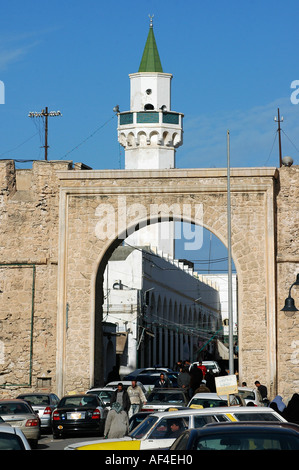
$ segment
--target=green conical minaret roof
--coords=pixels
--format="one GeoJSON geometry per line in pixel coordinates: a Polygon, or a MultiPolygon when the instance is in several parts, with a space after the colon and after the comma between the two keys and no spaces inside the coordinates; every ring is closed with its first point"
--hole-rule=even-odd
{"type": "Polygon", "coordinates": [[[143,54],[139,68],[138,72],[159,72],[163,73],[163,71],[158,51],[157,46],[154,35],[153,28],[152,20],[151,19],[150,27],[148,35],[143,54]]]}

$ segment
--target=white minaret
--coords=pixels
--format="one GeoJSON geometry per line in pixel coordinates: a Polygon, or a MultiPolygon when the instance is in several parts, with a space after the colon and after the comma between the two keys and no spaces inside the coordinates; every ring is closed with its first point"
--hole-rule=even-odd
{"type": "Polygon", "coordinates": [[[175,149],[182,144],[182,120],[183,114],[171,110],[171,86],[172,74],[164,73],[161,64],[153,30],[152,16],[149,31],[138,73],[129,74],[130,80],[130,111],[118,113],[118,140],[125,149],[125,169],[166,169],[175,168],[175,149]]]}
{"type": "MultiPolygon", "coordinates": [[[[171,86],[172,74],[164,73],[162,67],[154,35],[152,17],[150,17],[150,27],[139,69],[137,73],[130,74],[130,111],[118,112],[118,140],[125,150],[125,169],[175,169],[175,156],[176,148],[182,145],[182,138],[183,134],[182,125],[183,114],[171,110],[171,86]]],[[[174,223],[164,223],[152,225],[139,231],[129,237],[129,243],[140,246],[150,245],[174,257],[174,223]]]]}

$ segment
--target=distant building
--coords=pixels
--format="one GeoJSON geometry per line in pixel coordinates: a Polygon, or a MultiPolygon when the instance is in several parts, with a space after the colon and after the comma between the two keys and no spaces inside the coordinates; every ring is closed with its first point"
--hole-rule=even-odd
{"type": "MultiPolygon", "coordinates": [[[[222,326],[219,292],[214,284],[195,273],[191,267],[180,261],[158,255],[146,248],[122,246],[115,251],[108,264],[104,278],[104,294],[103,317],[104,325],[115,323],[116,349],[118,346],[118,357],[121,375],[127,374],[138,367],[147,367],[158,364],[171,368],[180,359],[196,360],[199,355],[203,357],[207,354],[216,355],[215,344],[212,337],[217,330],[221,336],[222,326]]],[[[107,353],[106,360],[110,368],[106,373],[112,369],[113,365],[107,353]]],[[[107,351],[111,350],[113,334],[111,336],[111,342],[107,351]]]]}

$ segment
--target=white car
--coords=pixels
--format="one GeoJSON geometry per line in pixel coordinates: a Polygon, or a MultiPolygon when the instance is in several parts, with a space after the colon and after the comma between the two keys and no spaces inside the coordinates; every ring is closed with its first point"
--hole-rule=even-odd
{"type": "Polygon", "coordinates": [[[258,389],[256,389],[248,387],[238,387],[238,393],[244,400],[247,406],[247,404],[252,401],[255,406],[265,406],[265,403],[264,403],[261,395],[258,389]]]}
{"type": "MultiPolygon", "coordinates": [[[[199,409],[206,408],[219,407],[223,407],[228,405],[227,396],[218,395],[217,393],[196,393],[189,402],[187,406],[191,408],[199,409]]],[[[244,406],[245,404],[244,400],[240,396],[236,394],[229,394],[229,406],[244,406]]]]}
{"type": "MultiPolygon", "coordinates": [[[[106,384],[105,388],[113,388],[114,390],[117,389],[118,383],[122,383],[123,385],[123,389],[126,390],[127,390],[128,387],[132,385],[132,381],[130,380],[121,380],[112,382],[106,384]]],[[[144,394],[147,395],[147,391],[143,384],[141,382],[137,381],[137,386],[138,384],[141,388],[144,394]]]]}
{"type": "MultiPolygon", "coordinates": [[[[216,361],[202,361],[202,365],[206,367],[208,372],[212,372],[214,374],[220,374],[221,370],[221,369],[219,365],[216,361]]],[[[190,367],[190,369],[193,365],[197,365],[198,367],[199,362],[193,362],[190,367]]]]}
{"type": "Polygon", "coordinates": [[[115,388],[114,387],[110,387],[106,386],[108,387],[96,387],[91,389],[86,392],[88,394],[96,394],[99,398],[103,404],[104,409],[105,408],[110,409],[110,404],[112,396],[115,392],[115,388]]]}
{"type": "Polygon", "coordinates": [[[188,409],[150,414],[126,437],[118,439],[105,439],[71,444],[64,449],[67,450],[142,450],[165,449],[169,448],[178,436],[185,430],[191,428],[200,428],[210,423],[233,421],[280,421],[285,422],[287,421],[271,408],[261,407],[235,407],[231,406],[222,408],[188,409]]]}

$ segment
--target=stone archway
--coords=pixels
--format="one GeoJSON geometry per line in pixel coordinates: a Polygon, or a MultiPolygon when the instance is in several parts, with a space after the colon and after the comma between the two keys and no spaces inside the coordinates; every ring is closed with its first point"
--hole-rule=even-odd
{"type": "MultiPolygon", "coordinates": [[[[68,390],[88,387],[93,380],[95,339],[94,335],[95,325],[99,320],[101,298],[95,294],[99,291],[101,275],[98,268],[103,265],[128,228],[134,230],[138,224],[147,224],[150,219],[163,220],[165,208],[171,208],[171,218],[201,224],[212,232],[227,246],[227,216],[226,169],[202,169],[182,170],[171,170],[105,171],[63,171],[57,173],[60,181],[58,280],[57,355],[57,387],[60,394],[68,390]],[[68,330],[65,332],[66,304],[68,304],[68,330]],[[86,368],[86,357],[90,362],[86,368]],[[104,216],[104,208],[109,216],[104,216]]],[[[243,169],[231,169],[232,245],[232,253],[239,280],[239,350],[240,376],[245,380],[263,377],[271,392],[276,388],[276,311],[274,186],[278,171],[274,168],[259,168],[243,169]]]]}

